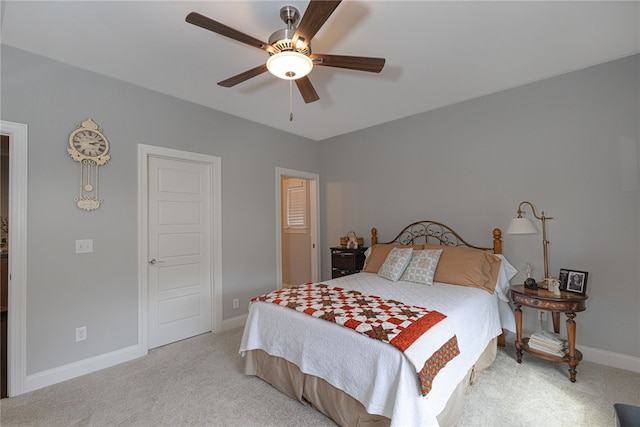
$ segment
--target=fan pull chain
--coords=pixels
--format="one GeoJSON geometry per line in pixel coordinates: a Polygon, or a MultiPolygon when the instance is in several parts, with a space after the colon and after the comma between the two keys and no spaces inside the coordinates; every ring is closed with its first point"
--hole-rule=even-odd
{"type": "Polygon", "coordinates": [[[289,80],[290,88],[289,101],[290,113],[289,120],[292,121],[293,121],[293,117],[292,100],[292,93],[293,89],[292,88],[293,80],[289,80]]]}

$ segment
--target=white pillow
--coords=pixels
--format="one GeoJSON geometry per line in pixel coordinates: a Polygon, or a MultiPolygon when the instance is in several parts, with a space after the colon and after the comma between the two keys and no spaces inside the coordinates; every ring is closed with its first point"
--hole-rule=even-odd
{"type": "Polygon", "coordinates": [[[378,273],[379,276],[395,282],[399,280],[411,259],[413,248],[393,248],[389,253],[386,258],[378,273]]]}
{"type": "Polygon", "coordinates": [[[496,292],[501,300],[508,303],[510,300],[508,294],[510,283],[509,281],[518,273],[518,270],[514,267],[510,263],[503,255],[499,254],[495,256],[498,256],[501,260],[501,264],[496,286],[496,292]]]}
{"type": "Polygon", "coordinates": [[[418,283],[428,285],[432,285],[435,272],[438,261],[443,250],[436,250],[430,249],[428,250],[414,250],[411,259],[400,280],[418,283]]]}

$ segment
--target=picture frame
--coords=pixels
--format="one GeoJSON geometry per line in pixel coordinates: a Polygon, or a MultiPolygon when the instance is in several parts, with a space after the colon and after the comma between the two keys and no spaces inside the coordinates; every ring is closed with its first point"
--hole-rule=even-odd
{"type": "Polygon", "coordinates": [[[582,295],[586,294],[587,283],[588,277],[588,272],[576,270],[568,269],[561,269],[559,274],[560,288],[563,291],[577,293],[582,295]]]}

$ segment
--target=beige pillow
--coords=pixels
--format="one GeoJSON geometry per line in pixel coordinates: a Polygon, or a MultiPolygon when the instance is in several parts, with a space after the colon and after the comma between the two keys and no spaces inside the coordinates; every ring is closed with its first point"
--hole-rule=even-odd
{"type": "Polygon", "coordinates": [[[424,249],[442,249],[443,251],[437,265],[434,277],[434,281],[465,286],[481,288],[493,293],[496,285],[500,264],[500,258],[487,251],[466,247],[460,247],[442,246],[426,244],[424,249]]]}
{"type": "Polygon", "coordinates": [[[367,258],[364,267],[362,271],[366,272],[375,273],[377,274],[379,272],[380,268],[386,259],[390,251],[395,247],[400,248],[412,248],[415,250],[423,249],[423,245],[419,245],[409,246],[393,244],[377,244],[373,246],[372,245],[370,254],[367,258]]]}
{"type": "Polygon", "coordinates": [[[498,278],[498,276],[500,271],[501,261],[500,257],[494,255],[489,253],[490,263],[490,267],[489,280],[482,287],[491,293],[494,293],[498,278]]]}

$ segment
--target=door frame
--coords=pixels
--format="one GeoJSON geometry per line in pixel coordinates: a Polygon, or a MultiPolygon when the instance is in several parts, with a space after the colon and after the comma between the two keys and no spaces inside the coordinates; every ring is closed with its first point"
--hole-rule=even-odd
{"type": "Polygon", "coordinates": [[[277,167],[276,168],[276,247],[277,278],[276,278],[279,288],[282,284],[282,200],[281,181],[283,177],[291,177],[305,179],[310,181],[309,191],[310,197],[310,232],[312,245],[311,246],[311,274],[313,283],[320,280],[319,276],[320,256],[320,242],[318,238],[320,234],[320,219],[319,174],[277,167]]]}
{"type": "Polygon", "coordinates": [[[222,258],[221,251],[222,247],[221,172],[221,161],[220,157],[142,144],[138,144],[138,247],[139,293],[138,328],[139,344],[143,349],[148,350],[149,324],[149,304],[148,263],[149,256],[148,245],[148,157],[161,157],[173,160],[186,161],[210,165],[211,169],[211,189],[212,193],[211,204],[211,219],[212,231],[211,252],[212,282],[211,297],[212,329],[214,333],[221,331],[222,325],[222,258]]]}
{"type": "Polygon", "coordinates": [[[27,195],[28,173],[28,125],[0,120],[0,133],[10,137],[10,177],[9,214],[10,218],[9,229],[9,246],[10,250],[9,265],[9,305],[7,342],[8,340],[7,365],[8,384],[7,392],[10,397],[25,393],[26,383],[26,357],[27,351],[26,342],[27,276],[27,195]]]}

